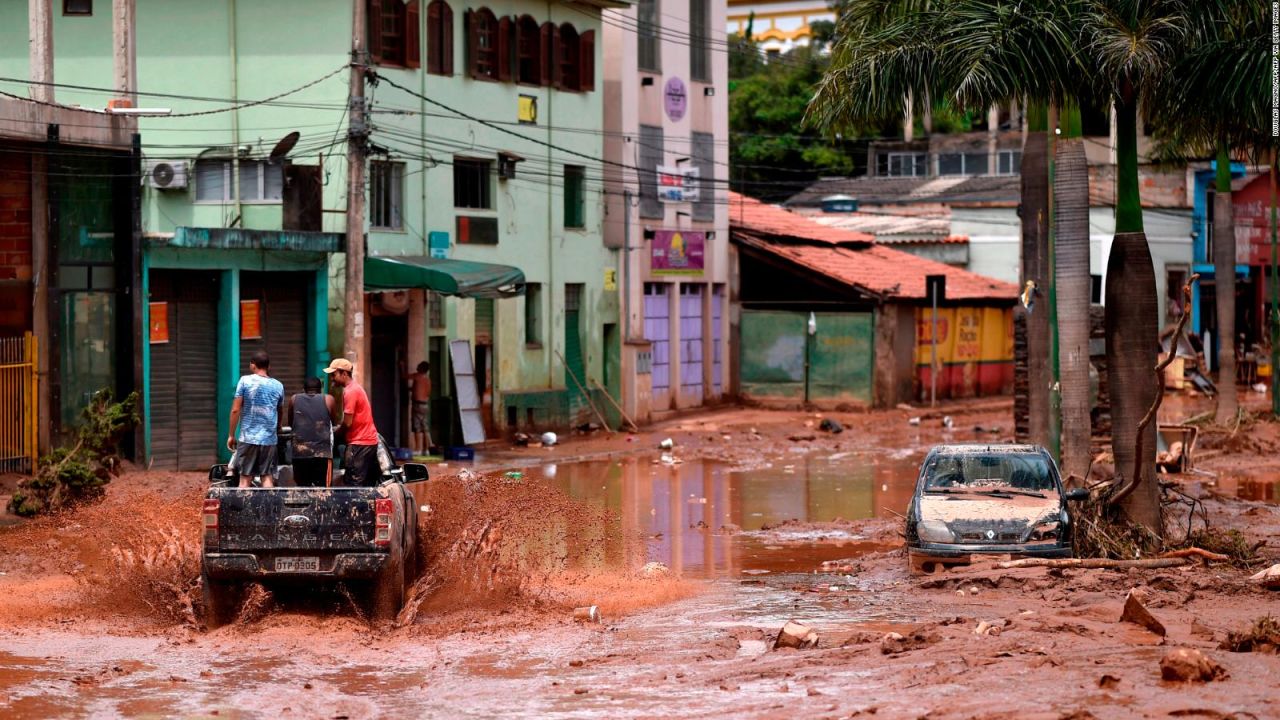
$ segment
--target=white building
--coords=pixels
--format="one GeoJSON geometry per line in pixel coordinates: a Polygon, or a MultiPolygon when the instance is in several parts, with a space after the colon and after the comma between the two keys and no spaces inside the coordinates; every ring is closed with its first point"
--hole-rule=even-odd
{"type": "Polygon", "coordinates": [[[729,390],[729,241],[727,208],[728,142],[726,0],[640,0],[631,9],[607,11],[604,16],[604,111],[607,202],[604,229],[606,245],[622,249],[616,281],[621,300],[623,406],[641,423],[668,412],[714,402],[729,390]]]}

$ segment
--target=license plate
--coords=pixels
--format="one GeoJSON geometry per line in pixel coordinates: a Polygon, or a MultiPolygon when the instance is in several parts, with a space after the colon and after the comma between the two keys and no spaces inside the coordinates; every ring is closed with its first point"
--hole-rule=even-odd
{"type": "Polygon", "coordinates": [[[275,559],[274,568],[276,572],[320,572],[320,562],[318,557],[279,557],[275,559]]]}

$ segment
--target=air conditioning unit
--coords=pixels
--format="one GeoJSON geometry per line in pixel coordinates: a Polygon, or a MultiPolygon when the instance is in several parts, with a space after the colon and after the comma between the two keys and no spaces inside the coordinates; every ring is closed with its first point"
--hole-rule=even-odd
{"type": "Polygon", "coordinates": [[[162,190],[184,189],[189,185],[188,162],[184,160],[158,160],[147,162],[144,181],[147,186],[162,190]]]}

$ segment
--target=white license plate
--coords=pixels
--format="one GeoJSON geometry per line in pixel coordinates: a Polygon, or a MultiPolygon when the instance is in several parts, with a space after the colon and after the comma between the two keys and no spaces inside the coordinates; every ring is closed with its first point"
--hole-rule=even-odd
{"type": "Polygon", "coordinates": [[[320,572],[320,562],[318,557],[279,557],[275,559],[274,568],[276,572],[320,572]]]}

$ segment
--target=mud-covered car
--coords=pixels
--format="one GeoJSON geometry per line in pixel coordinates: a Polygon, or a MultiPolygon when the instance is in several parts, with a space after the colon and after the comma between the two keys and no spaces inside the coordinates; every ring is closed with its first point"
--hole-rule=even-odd
{"type": "Polygon", "coordinates": [[[933,447],[923,462],[907,514],[906,529],[907,544],[913,571],[932,572],[947,566],[968,564],[976,553],[1048,558],[1069,557],[1072,552],[1072,524],[1068,502],[1087,498],[1087,490],[1064,491],[1057,466],[1046,450],[1036,445],[958,444],[933,447]]]}

